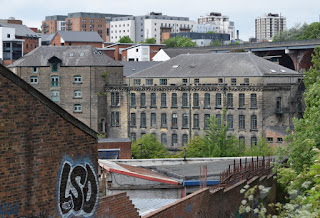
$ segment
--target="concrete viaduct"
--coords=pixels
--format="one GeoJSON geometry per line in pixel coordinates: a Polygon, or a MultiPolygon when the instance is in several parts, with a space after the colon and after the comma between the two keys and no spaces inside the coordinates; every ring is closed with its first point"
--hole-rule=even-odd
{"type": "Polygon", "coordinates": [[[296,71],[303,72],[303,70],[308,70],[312,65],[311,61],[312,57],[313,49],[318,46],[320,47],[320,39],[313,39],[311,40],[298,40],[294,41],[274,42],[254,43],[246,44],[232,45],[205,47],[202,49],[207,49],[211,52],[217,52],[215,53],[226,52],[237,52],[241,51],[252,52],[258,56],[263,57],[284,66],[296,71]]]}

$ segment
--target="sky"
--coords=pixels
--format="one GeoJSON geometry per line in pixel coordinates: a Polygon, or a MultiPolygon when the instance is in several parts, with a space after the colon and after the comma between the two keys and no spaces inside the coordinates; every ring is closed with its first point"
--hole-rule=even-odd
{"type": "Polygon", "coordinates": [[[51,1],[47,0],[34,0],[30,1],[22,0],[0,0],[1,13],[0,14],[0,19],[5,19],[12,17],[22,20],[24,24],[30,27],[35,27],[40,28],[45,16],[56,15],[66,15],[73,12],[92,12],[120,14],[139,15],[145,15],[152,11],[157,12],[162,12],[164,15],[189,17],[192,20],[196,21],[198,17],[205,15],[210,12],[219,12],[223,15],[229,16],[230,21],[234,21],[236,29],[240,31],[240,39],[246,40],[250,37],[254,37],[254,19],[267,13],[278,13],[287,18],[287,29],[298,23],[310,23],[319,21],[320,11],[320,0],[270,0],[266,1],[258,0],[222,0],[218,1],[208,0],[137,0],[116,0],[112,1],[108,0],[55,0],[51,1]]]}

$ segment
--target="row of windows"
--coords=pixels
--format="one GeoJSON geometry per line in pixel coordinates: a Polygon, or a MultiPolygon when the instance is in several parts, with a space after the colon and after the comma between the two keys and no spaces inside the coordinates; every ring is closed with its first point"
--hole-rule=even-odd
{"type": "MultiPolygon", "coordinates": [[[[267,142],[269,143],[273,143],[274,142],[274,138],[272,137],[267,137],[267,142]]],[[[279,143],[282,143],[283,142],[283,138],[281,137],[277,137],[276,139],[278,140],[275,142],[279,143]]]]}
{"type": "MultiPolygon", "coordinates": [[[[168,141],[168,137],[166,133],[162,133],[161,136],[161,145],[162,143],[165,147],[166,146],[169,144],[168,141]]],[[[172,134],[171,137],[171,146],[177,146],[178,144],[178,135],[176,134],[172,134]]],[[[183,134],[181,137],[181,144],[184,146],[186,146],[188,142],[188,136],[187,134],[183,134]]],[[[252,136],[251,139],[251,146],[257,145],[257,142],[258,140],[256,136],[252,136]]],[[[135,132],[131,132],[131,139],[132,141],[136,141],[137,139],[137,135],[135,132]]],[[[239,136],[239,141],[245,144],[245,137],[243,136],[239,136]]],[[[155,138],[157,138],[156,133],[151,133],[153,134],[155,138]]],[[[141,135],[141,137],[146,134],[142,132],[141,135]]]]}
{"type": "MultiPolygon", "coordinates": [[[[159,79],[159,84],[162,85],[168,85],[168,79],[159,79]]],[[[244,78],[243,83],[240,83],[240,85],[249,85],[249,78],[244,78]]],[[[134,79],[133,82],[134,85],[141,85],[141,79],[134,79]]],[[[237,85],[237,78],[231,78],[231,85],[237,85]]],[[[146,79],[146,85],[153,85],[153,79],[146,79]]],[[[194,78],[193,80],[194,84],[196,84],[200,83],[200,78],[194,78]]],[[[223,78],[218,78],[218,84],[224,84],[225,82],[223,78]]],[[[182,82],[183,84],[187,84],[188,83],[188,79],[184,78],[183,77],[182,82]]],[[[173,68],[175,68],[179,67],[179,65],[174,65],[173,68]]],[[[207,79],[202,79],[205,80],[207,79]]]]}
{"type": "MultiPolygon", "coordinates": [[[[250,120],[250,131],[256,131],[258,127],[257,115],[251,115],[250,120]]],[[[189,128],[189,115],[185,112],[181,117],[181,128],[189,128]]],[[[171,129],[178,129],[179,125],[178,124],[178,114],[174,112],[171,116],[171,129]]],[[[245,115],[239,115],[238,124],[239,130],[246,130],[246,119],[245,115]]],[[[146,112],[141,112],[140,115],[140,128],[147,128],[147,121],[146,112]]],[[[160,126],[162,128],[168,128],[168,119],[166,113],[161,113],[160,126]]],[[[150,118],[150,128],[157,128],[157,113],[151,113],[150,118]]],[[[200,114],[193,114],[193,128],[200,129],[200,114]]],[[[234,115],[229,114],[227,117],[227,123],[229,131],[234,129],[234,115]]],[[[130,127],[136,127],[137,125],[136,121],[137,117],[136,113],[131,113],[130,120],[130,127]]],[[[210,118],[210,114],[204,114],[203,125],[204,129],[208,128],[208,124],[207,120],[210,118]]],[[[216,117],[218,124],[221,125],[221,114],[217,114],[216,117]]]]}
{"type": "MultiPolygon", "coordinates": [[[[51,87],[58,87],[60,86],[59,81],[60,83],[60,77],[58,76],[51,76],[51,87]]],[[[39,82],[38,76],[30,76],[30,84],[38,84],[39,82]]],[[[80,75],[76,75],[75,77],[74,75],[74,79],[73,82],[76,83],[82,83],[82,77],[80,75]]]]}
{"type": "MultiPolygon", "coordinates": [[[[51,100],[55,102],[59,102],[60,100],[60,91],[58,90],[52,90],[51,93],[51,100]]],[[[76,99],[82,98],[82,92],[79,90],[75,90],[73,96],[73,98],[78,98],[76,99]]]]}
{"type": "MultiPolygon", "coordinates": [[[[258,106],[257,101],[257,94],[254,93],[250,95],[250,107],[255,110],[258,106]]],[[[211,108],[211,94],[209,93],[205,93],[204,96],[204,108],[211,108]]],[[[232,93],[228,93],[227,96],[227,108],[230,108],[229,109],[234,107],[234,98],[232,93]]],[[[175,108],[178,107],[178,98],[177,93],[172,93],[171,96],[171,107],[175,108]]],[[[193,93],[193,107],[200,107],[200,97],[198,93],[193,93]]],[[[216,105],[215,103],[216,108],[221,108],[222,106],[222,94],[220,93],[216,93],[215,97],[216,101],[216,105]]],[[[156,93],[151,93],[150,96],[150,107],[156,107],[157,105],[157,99],[156,93]]],[[[189,107],[188,103],[189,101],[188,93],[182,93],[182,107],[189,107]]],[[[245,95],[244,93],[240,93],[238,97],[239,97],[239,108],[245,108],[245,95]]],[[[146,93],[141,93],[140,96],[140,107],[147,107],[146,102],[147,104],[146,97],[146,93]]],[[[161,107],[167,107],[167,94],[165,93],[161,93],[161,107]]],[[[131,93],[130,98],[130,106],[135,108],[136,104],[136,95],[135,93],[131,93]]],[[[280,104],[281,106],[281,101],[280,104]]]]}

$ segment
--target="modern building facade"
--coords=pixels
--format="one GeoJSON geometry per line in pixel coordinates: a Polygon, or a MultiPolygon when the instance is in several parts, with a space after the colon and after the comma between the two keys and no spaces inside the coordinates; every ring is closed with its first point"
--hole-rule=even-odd
{"type": "Polygon", "coordinates": [[[12,63],[23,56],[23,46],[24,40],[15,38],[15,30],[14,28],[0,27],[0,62],[4,65],[8,65],[12,63]]]}
{"type": "Polygon", "coordinates": [[[230,34],[216,33],[206,33],[190,32],[186,32],[184,33],[172,34],[171,32],[170,37],[174,37],[178,35],[182,37],[186,37],[191,38],[193,42],[196,42],[197,46],[201,47],[206,46],[208,46],[213,42],[217,41],[221,43],[222,44],[226,44],[230,43],[230,34]]]}
{"type": "Polygon", "coordinates": [[[45,17],[45,21],[42,21],[42,25],[41,26],[43,35],[44,34],[54,34],[58,31],[65,31],[66,29],[65,23],[65,19],[68,17],[64,15],[54,15],[52,16],[47,16],[45,17]]]}
{"type": "Polygon", "coordinates": [[[221,13],[217,12],[212,12],[204,16],[200,16],[198,19],[198,24],[204,25],[205,24],[210,24],[215,26],[216,28],[214,31],[217,33],[221,33],[230,34],[230,38],[231,40],[235,40],[236,38],[236,34],[234,22],[230,21],[228,16],[222,15],[221,13]]]}
{"type": "Polygon", "coordinates": [[[122,83],[122,65],[107,56],[103,54],[92,46],[85,45],[83,46],[43,46],[36,49],[32,52],[15,62],[9,67],[15,73],[75,117],[96,131],[104,133],[105,129],[107,111],[106,106],[106,99],[104,95],[104,85],[110,82],[115,82],[122,83]]]}
{"type": "Polygon", "coordinates": [[[161,33],[168,32],[174,33],[185,32],[190,32],[192,29],[195,23],[194,21],[190,21],[188,17],[177,17],[164,15],[161,13],[152,12],[147,15],[141,16],[133,16],[119,17],[113,18],[110,24],[110,42],[118,42],[122,36],[129,36],[133,41],[138,42],[142,42],[149,38],[155,38],[158,45],[162,40],[161,33]]]}
{"type": "Polygon", "coordinates": [[[263,127],[268,126],[292,126],[292,117],[301,115],[298,109],[301,104],[302,95],[298,93],[298,87],[302,80],[303,75],[291,70],[248,53],[230,53],[228,54],[188,54],[179,56],[127,77],[127,86],[106,85],[107,101],[111,106],[109,113],[110,125],[107,130],[107,135],[111,137],[131,137],[132,141],[139,138],[144,134],[151,133],[170,150],[178,150],[188,142],[194,136],[203,134],[207,126],[206,120],[211,116],[215,116],[219,122],[227,124],[229,132],[235,134],[248,145],[256,144],[259,137],[263,136],[263,127]]]}
{"type": "Polygon", "coordinates": [[[265,40],[272,41],[273,37],[278,33],[286,29],[286,18],[278,14],[267,13],[263,17],[259,17],[255,19],[255,38],[259,41],[263,41],[265,40]]]}

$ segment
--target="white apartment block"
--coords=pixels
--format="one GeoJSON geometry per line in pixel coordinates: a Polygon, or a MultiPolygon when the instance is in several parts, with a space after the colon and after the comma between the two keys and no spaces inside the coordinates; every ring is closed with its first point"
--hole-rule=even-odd
{"type": "Polygon", "coordinates": [[[269,13],[263,17],[259,17],[255,19],[255,38],[259,41],[263,41],[265,40],[272,41],[273,37],[278,33],[286,29],[286,18],[281,16],[282,15],[269,13]]]}
{"type": "Polygon", "coordinates": [[[204,16],[200,16],[200,18],[198,18],[198,24],[208,24],[215,25],[216,29],[214,31],[217,33],[223,33],[230,34],[230,40],[235,40],[236,35],[235,34],[235,29],[234,22],[230,21],[228,16],[222,16],[222,14],[217,12],[212,12],[204,16]]]}
{"type": "Polygon", "coordinates": [[[210,31],[212,31],[216,32],[216,25],[212,24],[194,24],[192,30],[192,32],[202,33],[206,33],[210,31]]]}
{"type": "Polygon", "coordinates": [[[133,41],[138,42],[142,42],[149,38],[156,38],[156,43],[160,43],[162,39],[162,33],[167,32],[174,33],[187,32],[191,32],[192,28],[195,23],[194,21],[190,21],[188,17],[175,17],[164,15],[161,13],[155,13],[153,12],[148,15],[143,16],[139,16],[121,17],[113,18],[110,24],[110,42],[118,42],[121,37],[125,36],[129,36],[133,41]]]}
{"type": "Polygon", "coordinates": [[[127,58],[126,56],[127,61],[150,61],[150,46],[146,45],[137,45],[124,49],[127,50],[127,58]]]}

